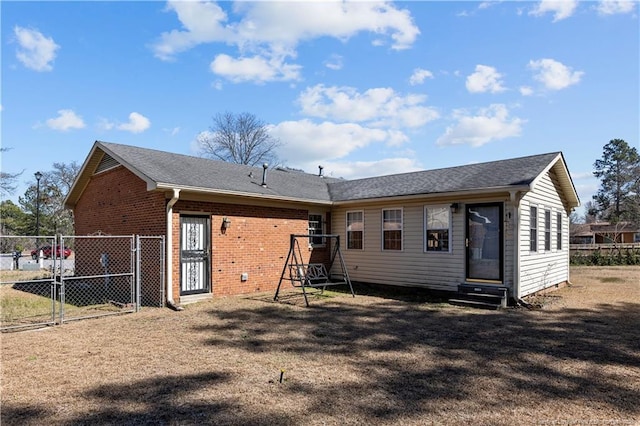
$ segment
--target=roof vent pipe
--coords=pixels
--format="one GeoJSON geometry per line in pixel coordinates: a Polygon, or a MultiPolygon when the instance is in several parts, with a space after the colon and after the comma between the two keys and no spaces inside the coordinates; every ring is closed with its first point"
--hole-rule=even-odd
{"type": "Polygon", "coordinates": [[[317,166],[319,167],[319,175],[317,176],[321,177],[325,177],[323,175],[323,168],[325,168],[321,165],[317,166]]]}
{"type": "Polygon", "coordinates": [[[267,185],[266,179],[268,166],[268,163],[264,163],[263,165],[263,169],[262,184],[260,184],[264,187],[268,186],[267,185]]]}

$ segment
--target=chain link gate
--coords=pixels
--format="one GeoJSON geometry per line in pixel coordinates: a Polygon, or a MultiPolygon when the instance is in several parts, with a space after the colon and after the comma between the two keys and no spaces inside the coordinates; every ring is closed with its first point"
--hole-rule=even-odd
{"type": "Polygon", "coordinates": [[[32,327],[61,324],[67,321],[140,311],[141,306],[164,307],[164,278],[165,252],[163,236],[66,236],[16,237],[2,236],[0,240],[0,330],[4,331],[32,327]]]}
{"type": "Polygon", "coordinates": [[[55,236],[1,236],[0,241],[0,325],[1,331],[44,326],[55,324],[56,320],[56,315],[60,310],[59,300],[56,296],[56,292],[59,269],[56,265],[63,256],[55,236]]]}
{"type": "Polygon", "coordinates": [[[66,321],[138,311],[135,271],[136,254],[135,249],[135,236],[62,236],[61,241],[64,246],[74,246],[74,263],[72,268],[65,268],[60,275],[60,299],[61,303],[60,324],[66,321]]]}
{"type": "Polygon", "coordinates": [[[136,241],[137,265],[136,277],[138,282],[139,294],[138,306],[161,307],[165,307],[164,281],[165,282],[165,236],[138,236],[136,241]]]}

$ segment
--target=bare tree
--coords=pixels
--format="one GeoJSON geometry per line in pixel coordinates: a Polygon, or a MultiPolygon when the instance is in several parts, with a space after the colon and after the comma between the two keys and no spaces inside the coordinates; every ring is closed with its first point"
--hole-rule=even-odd
{"type": "MultiPolygon", "coordinates": [[[[4,196],[5,195],[9,195],[13,194],[17,187],[16,182],[17,178],[24,172],[16,173],[9,173],[3,170],[0,173],[0,195],[4,196]]],[[[4,152],[9,150],[11,148],[0,148],[0,152],[4,152]]]]}
{"type": "Polygon", "coordinates": [[[226,112],[213,117],[213,125],[208,133],[201,134],[198,140],[200,151],[200,155],[229,162],[254,166],[263,163],[275,164],[277,161],[276,150],[280,145],[280,141],[269,134],[266,124],[250,113],[235,114],[230,112],[226,112]]]}

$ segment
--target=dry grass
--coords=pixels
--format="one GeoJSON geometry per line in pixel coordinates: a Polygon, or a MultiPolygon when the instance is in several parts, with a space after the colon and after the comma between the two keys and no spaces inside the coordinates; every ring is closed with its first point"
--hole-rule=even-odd
{"type": "Polygon", "coordinates": [[[40,331],[2,334],[2,425],[199,424],[233,425],[262,424],[284,425],[357,424],[377,425],[470,424],[502,425],[525,424],[637,424],[640,412],[640,267],[572,268],[573,285],[550,294],[539,300],[540,309],[475,310],[430,302],[425,298],[390,294],[358,295],[355,299],[343,294],[311,301],[311,308],[303,308],[301,295],[284,298],[287,302],[273,303],[271,294],[247,298],[226,298],[189,306],[183,312],[149,308],[137,314],[74,322],[40,331]]]}

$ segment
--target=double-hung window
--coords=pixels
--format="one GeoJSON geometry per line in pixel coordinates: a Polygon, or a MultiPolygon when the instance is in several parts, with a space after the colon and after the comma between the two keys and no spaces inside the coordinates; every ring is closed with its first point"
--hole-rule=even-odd
{"type": "Polygon", "coordinates": [[[363,250],[363,245],[364,219],[363,211],[352,211],[346,213],[347,249],[354,249],[363,250]]]}
{"type": "Polygon", "coordinates": [[[538,222],[537,211],[537,207],[531,205],[530,210],[530,227],[529,225],[530,233],[529,237],[530,241],[530,252],[537,252],[538,243],[537,242],[538,228],[537,224],[538,222]]]}
{"type": "Polygon", "coordinates": [[[544,213],[544,247],[545,251],[550,251],[551,249],[551,211],[549,210],[545,210],[544,213]]]}
{"type": "Polygon", "coordinates": [[[309,242],[312,246],[319,246],[325,244],[322,237],[314,236],[315,235],[321,235],[324,233],[323,228],[323,216],[320,214],[309,214],[308,222],[308,226],[309,242]]]}
{"type": "Polygon", "coordinates": [[[557,250],[562,250],[562,213],[557,213],[556,222],[556,246],[557,250]]]}
{"type": "Polygon", "coordinates": [[[382,209],[382,223],[383,245],[383,250],[402,250],[403,214],[403,209],[382,209]]]}
{"type": "Polygon", "coordinates": [[[431,251],[450,252],[451,225],[450,206],[427,206],[425,209],[425,251],[431,251]]]}

